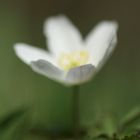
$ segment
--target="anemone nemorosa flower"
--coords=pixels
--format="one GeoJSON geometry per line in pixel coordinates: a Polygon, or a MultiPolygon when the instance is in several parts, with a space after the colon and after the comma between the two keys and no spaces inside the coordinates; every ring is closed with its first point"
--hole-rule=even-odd
{"type": "Polygon", "coordinates": [[[51,17],[47,19],[44,25],[44,33],[46,37],[49,51],[45,50],[22,43],[15,44],[14,48],[17,55],[21,60],[30,66],[36,72],[48,77],[49,78],[67,85],[78,85],[85,82],[89,81],[97,72],[103,65],[106,60],[114,49],[116,45],[117,41],[117,36],[116,34],[118,26],[115,21],[104,21],[100,23],[89,33],[85,39],[83,39],[80,33],[76,27],[71,23],[67,17],[60,15],[62,16],[51,17]]]}

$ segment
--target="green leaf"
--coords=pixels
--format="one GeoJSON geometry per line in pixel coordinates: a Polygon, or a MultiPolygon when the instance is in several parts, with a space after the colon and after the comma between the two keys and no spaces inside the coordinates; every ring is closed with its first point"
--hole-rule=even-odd
{"type": "Polygon", "coordinates": [[[118,127],[118,132],[117,132],[118,134],[123,136],[127,135],[131,135],[138,131],[139,130],[138,126],[140,126],[140,107],[137,107],[135,108],[128,113],[120,122],[119,126],[118,127]]]}
{"type": "Polygon", "coordinates": [[[26,127],[28,126],[26,122],[28,120],[24,119],[26,118],[25,115],[26,117],[25,112],[25,110],[21,109],[19,110],[18,110],[14,112],[13,112],[6,116],[1,119],[0,124],[0,139],[3,140],[20,140],[18,139],[22,140],[24,137],[25,132],[28,128],[26,127]]]}
{"type": "Polygon", "coordinates": [[[91,128],[87,130],[89,131],[87,132],[89,136],[93,138],[97,138],[98,136],[98,138],[107,139],[113,137],[114,133],[115,135],[116,129],[116,122],[114,116],[110,114],[104,114],[104,116],[103,114],[101,118],[100,116],[100,120],[98,117],[98,119],[94,125],[90,127],[91,128]]]}
{"type": "Polygon", "coordinates": [[[86,139],[84,140],[140,140],[140,137],[137,135],[132,135],[130,136],[125,136],[121,139],[120,139],[116,137],[112,138],[98,137],[99,138],[86,139]]]}
{"type": "Polygon", "coordinates": [[[11,112],[13,113],[6,115],[8,116],[3,117],[3,119],[0,119],[0,129],[4,129],[10,125],[13,121],[15,121],[24,114],[25,111],[23,110],[17,110],[19,111],[11,112]]]}
{"type": "Polygon", "coordinates": [[[122,139],[120,140],[140,140],[140,136],[139,138],[137,135],[133,135],[129,136],[126,136],[122,139]]]}

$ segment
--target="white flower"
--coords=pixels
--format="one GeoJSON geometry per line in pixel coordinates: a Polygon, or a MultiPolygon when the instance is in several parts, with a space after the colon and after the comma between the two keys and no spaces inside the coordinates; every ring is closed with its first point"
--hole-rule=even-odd
{"type": "Polygon", "coordinates": [[[91,31],[87,37],[83,40],[81,35],[77,28],[71,23],[67,17],[61,15],[61,16],[54,17],[48,18],[44,25],[44,33],[47,38],[47,42],[49,51],[44,50],[39,48],[30,46],[26,44],[21,43],[15,44],[14,48],[17,55],[21,60],[30,66],[36,72],[48,77],[49,78],[67,85],[78,85],[85,82],[90,80],[97,72],[103,65],[105,61],[114,49],[116,45],[117,41],[117,37],[116,33],[118,27],[116,22],[112,21],[104,21],[100,23],[91,31]]]}

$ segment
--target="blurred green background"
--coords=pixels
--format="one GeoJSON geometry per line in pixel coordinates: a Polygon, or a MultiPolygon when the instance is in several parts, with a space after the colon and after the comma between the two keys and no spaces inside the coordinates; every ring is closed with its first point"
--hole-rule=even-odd
{"type": "Polygon", "coordinates": [[[12,45],[18,42],[23,42],[37,46],[42,48],[46,48],[45,39],[43,35],[43,23],[47,17],[54,15],[63,14],[67,15],[81,31],[84,37],[97,23],[103,20],[115,20],[119,22],[118,43],[116,50],[111,58],[96,77],[90,82],[81,86],[81,102],[80,107],[82,116],[81,121],[87,124],[92,124],[92,121],[99,112],[112,112],[120,118],[130,109],[140,104],[140,24],[140,0],[70,0],[41,0],[37,1],[33,0],[0,0],[0,118],[11,112],[20,108],[28,108],[31,117],[30,121],[32,125],[36,126],[40,125],[46,128],[61,129],[71,128],[72,93],[71,95],[72,88],[68,88],[35,73],[27,66],[18,59],[14,53],[12,45]]]}

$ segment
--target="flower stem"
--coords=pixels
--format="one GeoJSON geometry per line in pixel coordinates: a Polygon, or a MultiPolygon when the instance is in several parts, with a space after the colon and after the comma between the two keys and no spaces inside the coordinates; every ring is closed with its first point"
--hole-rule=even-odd
{"type": "Polygon", "coordinates": [[[79,133],[80,129],[79,118],[80,120],[79,115],[79,99],[80,87],[78,86],[74,86],[73,89],[73,115],[74,129],[74,136],[75,140],[78,140],[79,138],[79,133]]]}

